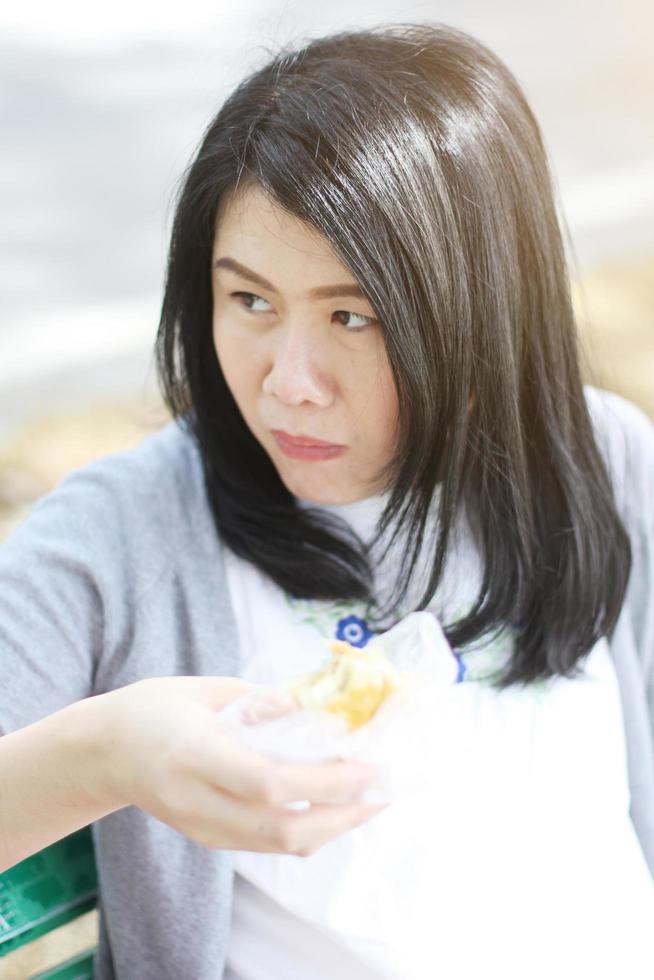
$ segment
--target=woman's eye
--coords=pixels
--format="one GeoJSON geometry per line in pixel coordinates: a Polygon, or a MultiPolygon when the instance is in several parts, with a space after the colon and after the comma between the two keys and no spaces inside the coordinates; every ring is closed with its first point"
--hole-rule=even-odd
{"type": "MultiPolygon", "coordinates": [[[[347,311],[336,311],[333,315],[338,318],[340,323],[350,332],[355,332],[360,331],[372,324],[377,324],[378,321],[372,317],[347,311]]],[[[270,308],[268,301],[256,294],[244,291],[238,291],[230,294],[230,296],[236,299],[239,305],[247,310],[255,313],[260,312],[267,312],[270,308]],[[255,305],[258,303],[266,305],[263,307],[255,305]]]]}
{"type": "Polygon", "coordinates": [[[256,312],[264,312],[261,310],[256,308],[254,304],[258,301],[265,304],[268,302],[261,297],[255,294],[242,291],[230,293],[230,295],[239,299],[240,304],[244,306],[247,309],[256,312]]]}
{"type": "Polygon", "coordinates": [[[340,322],[351,332],[356,332],[370,325],[378,322],[375,318],[347,311],[339,311],[334,312],[334,316],[341,318],[340,322]],[[352,318],[357,319],[364,322],[356,323],[352,322],[352,318]]]}

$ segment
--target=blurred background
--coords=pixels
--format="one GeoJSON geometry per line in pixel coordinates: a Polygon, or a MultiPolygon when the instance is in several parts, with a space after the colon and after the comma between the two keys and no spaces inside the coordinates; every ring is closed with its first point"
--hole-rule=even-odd
{"type": "MultiPolygon", "coordinates": [[[[585,379],[625,395],[654,417],[654,58],[654,4],[649,0],[552,0],[547,4],[522,0],[463,0],[333,3],[244,1],[240,6],[188,0],[178,6],[121,0],[100,8],[80,2],[5,4],[0,15],[0,59],[2,120],[0,258],[0,537],[17,524],[35,500],[70,469],[94,457],[132,445],[165,422],[151,359],[160,305],[172,203],[181,176],[207,123],[233,85],[280,46],[338,29],[399,21],[440,21],[465,29],[497,51],[517,77],[541,124],[554,173],[561,211],[571,234],[571,275],[585,361],[585,379]]],[[[20,950],[2,963],[17,978],[59,956],[57,936],[38,941],[34,967],[20,950]]],[[[66,948],[94,940],[95,919],[92,913],[79,926],[63,930],[66,948]]]]}

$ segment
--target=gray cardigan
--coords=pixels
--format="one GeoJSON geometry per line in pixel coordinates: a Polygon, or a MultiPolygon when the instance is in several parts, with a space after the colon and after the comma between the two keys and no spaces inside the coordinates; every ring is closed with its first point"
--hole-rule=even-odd
{"type": "MultiPolygon", "coordinates": [[[[229,598],[221,551],[205,493],[200,458],[192,440],[177,423],[171,423],[130,451],[108,456],[74,472],[36,505],[26,520],[0,549],[0,664],[3,679],[0,700],[0,735],[20,728],[76,700],[155,675],[201,674],[239,675],[238,633],[229,598]]],[[[232,853],[207,850],[133,805],[109,815],[93,825],[100,884],[100,939],[94,975],[101,980],[179,980],[218,980],[222,975],[228,946],[233,874],[232,853]]],[[[624,400],[588,387],[586,393],[600,443],[611,466],[618,502],[634,545],[634,570],[612,647],[622,697],[632,798],[631,818],[654,876],[654,509],[654,428],[644,414],[624,400]]]]}

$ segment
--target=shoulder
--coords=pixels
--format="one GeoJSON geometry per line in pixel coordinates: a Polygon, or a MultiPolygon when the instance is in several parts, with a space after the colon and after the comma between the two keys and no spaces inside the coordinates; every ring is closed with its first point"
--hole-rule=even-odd
{"type": "Polygon", "coordinates": [[[618,506],[624,517],[633,516],[645,521],[648,514],[654,530],[654,510],[651,506],[651,496],[654,485],[654,424],[643,410],[622,396],[587,384],[584,391],[597,442],[605,460],[612,482],[618,506]]]}
{"type": "Polygon", "coordinates": [[[654,508],[651,503],[654,487],[654,424],[640,408],[621,396],[588,386],[585,393],[595,429],[598,443],[604,452],[613,486],[617,508],[629,536],[631,547],[631,571],[622,609],[610,644],[625,694],[625,708],[631,712],[641,711],[635,702],[634,686],[644,685],[645,697],[651,721],[654,725],[654,508]],[[636,670],[631,651],[635,651],[641,667],[636,670]]]}
{"type": "Polygon", "coordinates": [[[201,460],[194,440],[181,421],[171,421],[160,430],[147,436],[134,448],[104,456],[72,471],[51,491],[38,500],[24,521],[1,547],[6,562],[22,560],[28,553],[41,557],[50,555],[61,565],[93,568],[95,572],[115,575],[119,569],[139,592],[155,579],[171,554],[183,547],[208,510],[204,488],[201,460]]]}
{"type": "Polygon", "coordinates": [[[36,503],[33,514],[44,508],[51,508],[57,501],[69,508],[75,504],[79,505],[76,515],[81,522],[88,516],[119,514],[133,524],[145,524],[154,519],[166,520],[168,512],[175,509],[179,498],[187,497],[197,482],[201,467],[197,450],[191,437],[179,422],[171,421],[158,431],[146,436],[133,448],[105,455],[68,473],[53,490],[36,503]]]}
{"type": "Polygon", "coordinates": [[[70,472],[60,483],[57,489],[75,484],[101,487],[110,485],[113,490],[135,497],[145,493],[151,493],[155,487],[163,483],[171,486],[180,481],[185,482],[189,478],[198,454],[194,441],[180,420],[173,420],[164,425],[161,429],[146,436],[133,448],[105,455],[70,472]]]}

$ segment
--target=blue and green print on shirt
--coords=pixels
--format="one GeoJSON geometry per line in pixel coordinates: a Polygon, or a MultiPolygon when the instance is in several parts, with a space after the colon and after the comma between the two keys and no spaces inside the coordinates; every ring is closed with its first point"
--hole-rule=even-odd
{"type": "MultiPolygon", "coordinates": [[[[296,623],[313,627],[323,638],[343,640],[356,647],[363,648],[377,634],[370,625],[370,604],[357,600],[350,601],[342,600],[331,601],[304,599],[299,599],[286,594],[286,599],[291,617],[296,623]]],[[[456,683],[467,682],[490,683],[505,665],[512,649],[513,637],[511,630],[507,628],[493,638],[485,645],[477,649],[451,651],[458,664],[456,683]]],[[[454,613],[454,619],[461,619],[469,610],[461,605],[454,613]]]]}

